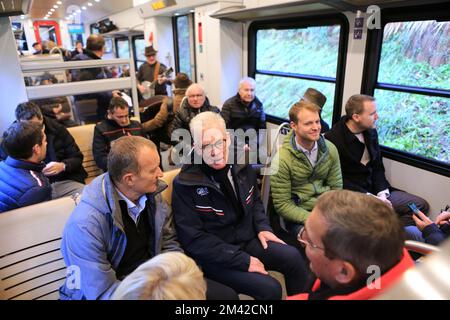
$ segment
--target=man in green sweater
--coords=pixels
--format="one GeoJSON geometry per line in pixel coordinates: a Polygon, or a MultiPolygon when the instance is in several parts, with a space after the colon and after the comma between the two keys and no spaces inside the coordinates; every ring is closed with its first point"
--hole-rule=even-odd
{"type": "Polygon", "coordinates": [[[342,189],[342,177],[338,152],[335,146],[321,136],[320,113],[320,107],[315,104],[303,100],[294,104],[289,111],[290,124],[292,129],[285,139],[281,148],[274,158],[271,167],[272,174],[270,178],[271,193],[275,210],[284,220],[288,231],[293,235],[297,235],[314,206],[318,197],[327,191],[331,190],[342,189]]]}

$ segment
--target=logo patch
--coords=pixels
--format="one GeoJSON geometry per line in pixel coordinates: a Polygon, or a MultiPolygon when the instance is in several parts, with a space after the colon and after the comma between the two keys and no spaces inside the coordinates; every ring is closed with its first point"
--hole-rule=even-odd
{"type": "Polygon", "coordinates": [[[196,190],[198,195],[201,196],[205,196],[209,194],[208,188],[206,187],[202,187],[204,188],[197,188],[197,190],[196,190]]]}

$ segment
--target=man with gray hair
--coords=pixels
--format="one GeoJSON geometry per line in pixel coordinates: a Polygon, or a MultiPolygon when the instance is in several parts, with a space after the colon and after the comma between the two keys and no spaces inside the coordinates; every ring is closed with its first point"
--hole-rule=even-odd
{"type": "Polygon", "coordinates": [[[190,130],[193,137],[195,154],[201,160],[183,166],[180,173],[175,179],[173,184],[172,201],[175,223],[180,242],[183,248],[201,266],[205,276],[216,281],[257,299],[281,299],[282,292],[280,283],[270,276],[266,270],[275,270],[284,274],[288,294],[299,293],[303,288],[306,275],[303,260],[298,250],[286,244],[273,234],[260,198],[255,171],[248,165],[229,165],[230,136],[226,131],[225,121],[219,114],[205,112],[194,117],[190,123],[190,130]]]}
{"type": "Polygon", "coordinates": [[[250,147],[250,150],[254,150],[261,145],[261,147],[265,137],[266,122],[266,118],[262,102],[256,97],[255,93],[256,83],[254,79],[249,77],[245,77],[240,80],[239,84],[238,93],[234,96],[225,101],[222,107],[221,113],[226,123],[227,129],[233,129],[234,131],[241,129],[245,134],[249,130],[254,130],[255,136],[248,135],[242,139],[242,135],[238,134],[235,134],[236,144],[236,149],[241,149],[242,146],[246,145],[250,147]]]}
{"type": "Polygon", "coordinates": [[[344,190],[332,190],[320,196],[315,206],[298,235],[298,240],[305,248],[306,255],[310,263],[310,268],[317,278],[307,292],[288,298],[294,300],[324,300],[328,299],[349,300],[365,300],[372,299],[382,291],[387,289],[396,281],[410,268],[414,266],[412,259],[404,248],[404,234],[402,230],[402,225],[390,206],[374,197],[360,193],[344,190]]]}
{"type": "MultiPolygon", "coordinates": [[[[159,157],[155,144],[149,140],[138,136],[124,136],[112,142],[111,150],[108,156],[108,172],[94,179],[84,190],[81,201],[70,216],[63,233],[61,251],[69,271],[66,282],[60,289],[60,295],[62,300],[109,299],[125,277],[146,261],[163,252],[181,251],[173,225],[173,219],[169,206],[162,200],[161,192],[168,187],[163,181],[159,180],[163,175],[159,165],[159,157]]],[[[218,298],[227,299],[227,295],[218,298]]]]}

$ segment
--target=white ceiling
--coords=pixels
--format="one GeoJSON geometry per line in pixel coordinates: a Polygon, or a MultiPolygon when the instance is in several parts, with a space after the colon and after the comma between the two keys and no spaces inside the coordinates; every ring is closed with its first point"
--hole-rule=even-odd
{"type": "MultiPolygon", "coordinates": [[[[48,19],[63,19],[69,15],[70,11],[73,6],[77,6],[80,10],[83,5],[88,9],[86,10],[81,10],[81,22],[86,23],[96,21],[109,16],[112,14],[126,10],[133,7],[133,0],[100,0],[100,2],[96,2],[95,0],[60,0],[62,3],[48,19]],[[93,6],[88,6],[89,1],[93,6]]],[[[28,17],[32,19],[43,19],[47,12],[56,5],[58,0],[32,0],[29,12],[28,17]]]]}

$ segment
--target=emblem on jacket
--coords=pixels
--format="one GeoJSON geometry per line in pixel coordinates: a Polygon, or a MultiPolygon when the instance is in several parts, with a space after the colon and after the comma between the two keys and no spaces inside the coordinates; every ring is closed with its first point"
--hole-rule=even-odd
{"type": "Polygon", "coordinates": [[[198,195],[201,196],[205,196],[209,194],[208,188],[204,187],[202,188],[197,188],[197,190],[196,190],[198,195]]]}

